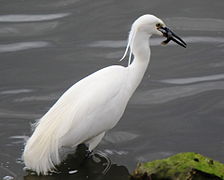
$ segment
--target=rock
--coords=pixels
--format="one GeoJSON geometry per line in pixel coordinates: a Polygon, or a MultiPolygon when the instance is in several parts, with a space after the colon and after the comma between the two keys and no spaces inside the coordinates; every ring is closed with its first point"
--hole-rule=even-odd
{"type": "Polygon", "coordinates": [[[152,161],[153,162],[140,163],[134,172],[133,171],[132,178],[134,180],[224,180],[224,164],[221,163],[208,158],[196,153],[190,152],[186,152],[188,153],[180,153],[165,159],[152,161]]]}

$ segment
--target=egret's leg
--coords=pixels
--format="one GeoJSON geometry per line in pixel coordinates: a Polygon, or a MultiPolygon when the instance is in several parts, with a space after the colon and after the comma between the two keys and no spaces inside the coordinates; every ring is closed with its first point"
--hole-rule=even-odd
{"type": "Polygon", "coordinates": [[[86,158],[90,158],[93,154],[93,151],[90,151],[88,147],[87,148],[85,151],[86,154],[85,155],[86,158]]]}
{"type": "Polygon", "coordinates": [[[104,132],[100,134],[91,139],[84,143],[87,144],[90,152],[98,145],[104,136],[105,134],[105,132],[104,132]]]}

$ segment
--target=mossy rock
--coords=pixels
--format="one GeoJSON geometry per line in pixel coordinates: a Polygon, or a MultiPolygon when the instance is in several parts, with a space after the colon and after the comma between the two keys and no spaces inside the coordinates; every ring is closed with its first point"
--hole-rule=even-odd
{"type": "Polygon", "coordinates": [[[140,163],[134,172],[133,171],[132,179],[137,180],[224,180],[224,164],[221,163],[208,158],[196,153],[190,152],[186,152],[188,153],[180,153],[165,159],[152,161],[153,162],[140,163]]]}

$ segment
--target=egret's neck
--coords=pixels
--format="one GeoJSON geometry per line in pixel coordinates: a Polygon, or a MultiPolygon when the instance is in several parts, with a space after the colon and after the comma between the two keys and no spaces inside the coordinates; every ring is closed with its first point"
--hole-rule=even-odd
{"type": "Polygon", "coordinates": [[[149,35],[143,33],[139,33],[137,32],[133,40],[131,47],[132,53],[133,51],[134,58],[133,62],[127,67],[128,73],[128,90],[131,96],[140,83],[144,75],[149,63],[150,59],[150,54],[149,39],[149,35]]]}
{"type": "Polygon", "coordinates": [[[131,46],[131,50],[133,54],[137,61],[149,61],[150,53],[149,40],[150,36],[145,33],[139,33],[137,32],[133,40],[133,42],[131,46]]]}

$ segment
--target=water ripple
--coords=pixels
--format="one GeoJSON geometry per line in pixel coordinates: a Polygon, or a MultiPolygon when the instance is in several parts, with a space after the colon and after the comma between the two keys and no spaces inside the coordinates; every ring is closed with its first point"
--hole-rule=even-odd
{"type": "Polygon", "coordinates": [[[160,104],[164,103],[178,99],[185,97],[191,96],[208,91],[217,90],[224,90],[224,82],[216,81],[218,82],[211,82],[182,86],[169,87],[165,88],[149,90],[138,92],[135,95],[132,99],[131,102],[133,104],[144,104],[142,105],[151,104],[160,104]]]}
{"type": "Polygon", "coordinates": [[[44,21],[53,20],[65,17],[69,15],[69,13],[59,13],[57,14],[40,14],[36,15],[28,14],[22,14],[6,15],[1,15],[0,18],[0,22],[29,22],[44,21]]]}
{"type": "Polygon", "coordinates": [[[7,52],[12,52],[24,50],[36,48],[46,47],[52,45],[48,42],[42,41],[38,41],[34,42],[22,42],[16,43],[4,44],[0,44],[0,53],[7,52]]]}
{"type": "Polygon", "coordinates": [[[224,74],[216,74],[218,75],[213,75],[207,76],[197,77],[183,78],[171,79],[167,79],[159,81],[160,82],[172,84],[186,84],[195,83],[207,81],[221,80],[224,79],[224,74]]]}
{"type": "Polygon", "coordinates": [[[27,93],[34,91],[30,89],[15,89],[13,90],[9,90],[1,91],[0,94],[4,95],[9,94],[14,94],[27,93]]]}
{"type": "Polygon", "coordinates": [[[121,151],[109,149],[105,149],[104,152],[106,155],[115,155],[113,154],[120,155],[127,155],[128,153],[128,151],[124,151],[120,150],[121,151]]]}
{"type": "Polygon", "coordinates": [[[12,110],[4,109],[0,109],[0,118],[16,118],[29,119],[33,119],[41,117],[41,114],[32,113],[22,112],[17,112],[12,110]]]}
{"type": "Polygon", "coordinates": [[[44,21],[40,23],[39,22],[37,26],[36,23],[37,22],[33,22],[25,23],[27,22],[21,23],[0,23],[0,36],[5,38],[6,36],[15,37],[33,36],[34,38],[34,36],[43,34],[47,32],[51,32],[58,27],[59,23],[58,21],[44,21]]]}
{"type": "Polygon", "coordinates": [[[23,97],[15,99],[14,98],[14,102],[25,102],[40,101],[50,101],[58,99],[60,96],[60,94],[58,93],[52,93],[52,94],[37,96],[31,96],[23,97]]]}
{"type": "Polygon", "coordinates": [[[194,31],[224,31],[224,21],[223,19],[207,18],[199,18],[181,17],[173,17],[169,18],[164,18],[164,21],[171,27],[173,27],[173,29],[185,30],[194,31]]]}
{"type": "Polygon", "coordinates": [[[136,139],[139,135],[132,132],[118,131],[114,132],[111,132],[106,134],[103,141],[109,143],[114,143],[119,144],[117,143],[122,143],[136,139]]]}

